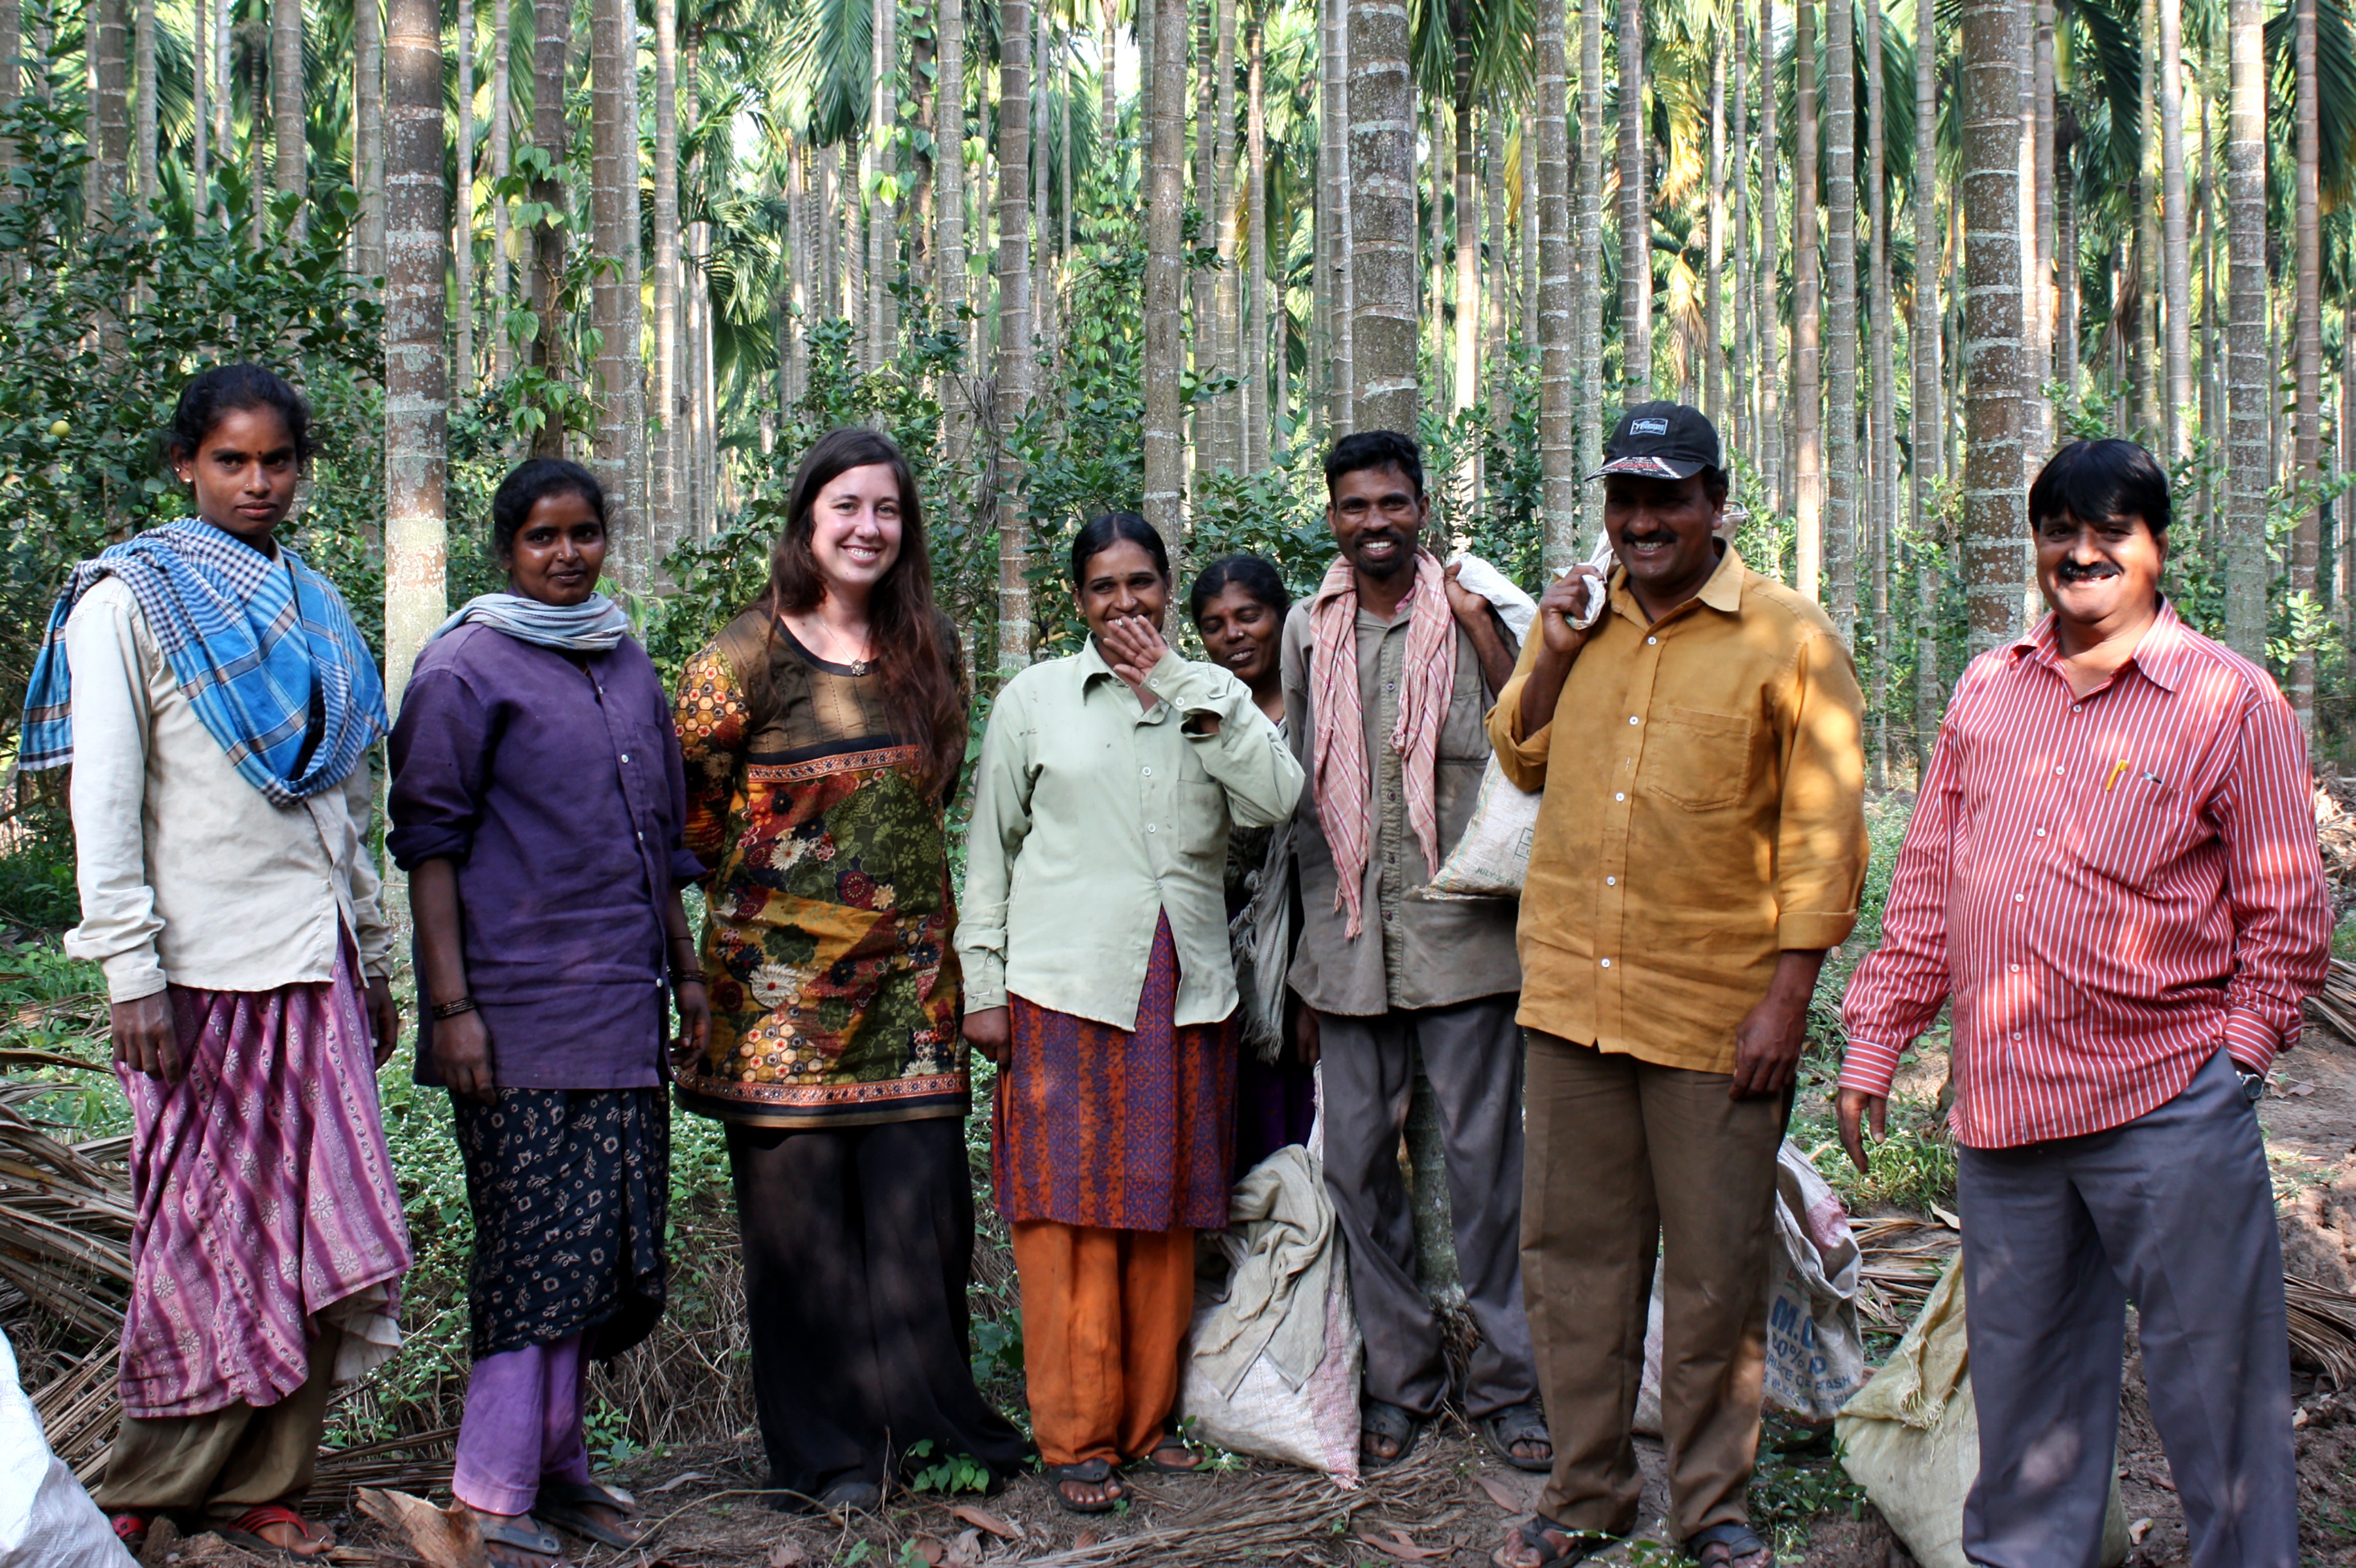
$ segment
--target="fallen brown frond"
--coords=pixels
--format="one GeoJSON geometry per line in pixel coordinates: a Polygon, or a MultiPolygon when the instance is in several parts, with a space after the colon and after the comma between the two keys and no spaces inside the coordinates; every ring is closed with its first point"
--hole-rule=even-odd
{"type": "Polygon", "coordinates": [[[2341,1391],[2356,1389],[2356,1296],[2294,1275],[2285,1276],[2289,1338],[2295,1353],[2302,1359],[2320,1368],[2341,1391]]]}

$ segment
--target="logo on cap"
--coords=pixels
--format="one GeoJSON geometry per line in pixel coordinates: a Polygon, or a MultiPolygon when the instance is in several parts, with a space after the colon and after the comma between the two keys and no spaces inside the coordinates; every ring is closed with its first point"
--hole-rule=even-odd
{"type": "Polygon", "coordinates": [[[1666,419],[1652,418],[1633,420],[1629,426],[1629,434],[1638,435],[1665,435],[1669,432],[1666,419]]]}

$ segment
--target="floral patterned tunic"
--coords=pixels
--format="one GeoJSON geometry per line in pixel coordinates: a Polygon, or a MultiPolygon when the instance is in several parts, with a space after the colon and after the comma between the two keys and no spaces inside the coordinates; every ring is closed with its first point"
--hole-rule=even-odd
{"type": "Polygon", "coordinates": [[[776,1127],[830,1127],[966,1114],[970,1095],[960,1029],[960,972],[948,939],[955,924],[942,798],[925,794],[917,779],[918,748],[894,736],[876,674],[819,660],[759,609],[741,615],[685,667],[675,707],[690,794],[685,842],[712,872],[702,960],[709,979],[713,1027],[706,1055],[676,1073],[682,1106],[723,1120],[776,1127]]]}

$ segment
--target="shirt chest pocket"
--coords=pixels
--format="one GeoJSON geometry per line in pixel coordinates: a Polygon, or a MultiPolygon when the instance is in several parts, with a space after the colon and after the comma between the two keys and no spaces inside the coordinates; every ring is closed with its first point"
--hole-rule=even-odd
{"type": "Polygon", "coordinates": [[[1228,825],[1228,813],[1224,788],[1213,779],[1189,746],[1181,751],[1174,768],[1171,804],[1173,847],[1187,856],[1207,861],[1224,858],[1228,825]]]}
{"type": "Polygon", "coordinates": [[[2189,846],[2196,826],[2188,800],[2158,771],[2131,761],[2104,788],[2094,790],[2080,811],[2075,847],[2080,862],[2106,879],[2124,886],[2143,886],[2189,846]]]}
{"type": "Polygon", "coordinates": [[[1643,743],[1641,775],[1645,789],[1687,811],[1720,811],[1739,803],[1749,791],[1754,767],[1752,752],[1753,720],[1749,716],[1664,705],[1655,711],[1643,743]]]}

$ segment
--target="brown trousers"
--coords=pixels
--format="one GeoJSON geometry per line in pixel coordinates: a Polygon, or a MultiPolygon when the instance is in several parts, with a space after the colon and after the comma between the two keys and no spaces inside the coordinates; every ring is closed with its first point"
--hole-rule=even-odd
{"type": "Polygon", "coordinates": [[[1027,1393],[1041,1462],[1064,1466],[1101,1457],[1118,1462],[1143,1457],[1167,1434],[1180,1384],[1180,1362],[1191,1317],[1194,1274],[1194,1232],[1190,1229],[1153,1231],[1121,1230],[1034,1219],[1012,1225],[1023,1312],[1027,1393]]]}
{"type": "Polygon", "coordinates": [[[241,1402],[201,1414],[175,1417],[123,1417],[94,1498],[107,1513],[202,1512],[217,1519],[232,1519],[259,1505],[297,1502],[311,1484],[325,1426],[342,1330],[322,1323],[309,1347],[309,1376],[301,1387],[275,1404],[260,1407],[241,1402]]]}
{"type": "Polygon", "coordinates": [[[1681,1541],[1715,1523],[1743,1520],[1761,1427],[1766,1306],[1777,1154],[1788,1116],[1789,1097],[1731,1101],[1730,1077],[1657,1066],[1528,1031],[1522,1252],[1526,1303],[1555,1458],[1537,1511],[1569,1529],[1623,1535],[1638,1523],[1641,1484],[1632,1436],[1656,1256],[1663,1273],[1664,1348],[1661,1393],[1673,1527],[1681,1541]]]}

